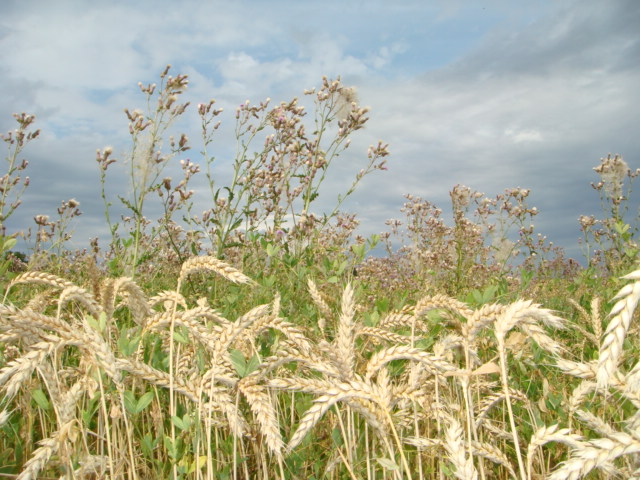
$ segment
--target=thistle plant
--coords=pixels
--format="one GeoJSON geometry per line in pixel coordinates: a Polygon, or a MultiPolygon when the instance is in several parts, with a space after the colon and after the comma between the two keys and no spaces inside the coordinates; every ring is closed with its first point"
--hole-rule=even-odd
{"type": "Polygon", "coordinates": [[[261,231],[271,238],[286,232],[297,238],[308,238],[309,233],[320,231],[337,215],[344,200],[353,193],[361,180],[372,171],[385,169],[387,146],[381,142],[369,148],[367,165],[357,173],[352,184],[345,194],[339,196],[333,209],[319,218],[312,211],[312,204],[319,196],[331,164],[349,148],[351,134],[363,128],[368,120],[368,109],[357,105],[354,89],[343,86],[340,80],[331,81],[325,77],[319,90],[307,90],[304,94],[315,97],[314,128],[310,135],[304,121],[306,113],[296,98],[269,109],[270,99],[255,105],[247,101],[236,109],[236,151],[233,166],[233,177],[228,185],[222,186],[213,178],[212,166],[215,159],[207,152],[214,133],[221,124],[215,119],[223,110],[214,108],[215,101],[199,105],[204,145],[203,155],[207,166],[206,172],[214,206],[192,221],[207,233],[214,250],[219,256],[239,238],[236,234],[239,228],[245,233],[261,231]],[[252,152],[251,147],[262,130],[267,134],[259,150],[252,152]]]}
{"type": "Polygon", "coordinates": [[[40,214],[33,217],[37,227],[35,242],[33,249],[33,256],[36,257],[46,256],[50,253],[54,254],[56,259],[60,259],[65,252],[65,245],[72,237],[73,233],[70,229],[71,221],[82,214],[79,208],[79,202],[73,198],[66,201],[62,201],[60,207],[57,208],[58,218],[54,221],[50,221],[48,215],[40,214]]]}
{"type": "Polygon", "coordinates": [[[628,215],[634,215],[629,212],[630,199],[634,180],[640,175],[640,169],[632,171],[620,155],[610,156],[600,159],[600,164],[593,169],[600,177],[599,181],[590,185],[599,193],[601,205],[605,218],[599,220],[594,216],[582,215],[579,219],[580,225],[584,240],[585,254],[590,265],[604,269],[607,274],[614,275],[627,269],[634,263],[639,251],[637,240],[637,235],[640,224],[640,210],[634,220],[628,219],[628,215]]]}
{"type": "Polygon", "coordinates": [[[111,224],[109,216],[110,205],[104,193],[104,183],[106,176],[106,170],[113,161],[110,150],[105,150],[102,154],[98,153],[97,161],[101,170],[102,190],[106,213],[110,225],[113,243],[112,248],[122,248],[125,260],[125,271],[133,276],[143,254],[142,247],[145,226],[147,221],[144,215],[145,203],[148,195],[159,188],[161,175],[170,160],[178,153],[190,149],[187,136],[183,133],[177,142],[171,138],[169,152],[163,152],[163,139],[171,125],[184,113],[189,103],[179,103],[179,97],[188,86],[187,75],[179,75],[174,78],[168,74],[171,66],[167,66],[160,76],[161,82],[159,87],[154,84],[144,85],[139,82],[139,88],[146,97],[147,103],[146,111],[124,109],[129,122],[129,131],[133,146],[128,160],[130,197],[119,196],[119,200],[131,213],[132,220],[128,239],[122,240],[117,233],[117,225],[111,224]]]}
{"type": "Polygon", "coordinates": [[[35,120],[35,116],[24,113],[13,115],[18,124],[18,128],[0,136],[7,146],[8,151],[5,160],[7,164],[7,171],[0,179],[0,275],[4,274],[12,261],[5,260],[5,256],[16,244],[16,234],[7,236],[6,221],[16,210],[20,206],[22,195],[30,183],[29,176],[22,176],[29,163],[25,159],[19,160],[19,156],[26,145],[39,136],[41,130],[29,131],[31,126],[35,120]]]}
{"type": "Polygon", "coordinates": [[[39,136],[41,130],[29,131],[29,129],[35,120],[35,116],[24,113],[13,115],[18,124],[18,128],[5,134],[0,135],[0,138],[7,144],[8,152],[5,158],[7,165],[7,171],[0,179],[0,236],[4,237],[6,234],[6,227],[5,222],[15,211],[21,203],[21,197],[25,190],[29,185],[29,176],[22,176],[28,165],[26,160],[19,160],[19,156],[26,145],[39,136]]]}
{"type": "Polygon", "coordinates": [[[382,276],[402,289],[408,287],[409,292],[413,287],[404,285],[402,278],[408,269],[408,277],[417,276],[428,284],[452,293],[479,288],[498,280],[513,276],[517,271],[531,276],[533,271],[542,277],[558,270],[570,272],[562,251],[558,249],[542,235],[535,235],[533,219],[538,213],[537,207],[529,207],[527,200],[530,190],[521,188],[510,188],[492,198],[463,185],[455,185],[450,193],[453,222],[449,224],[444,217],[442,209],[418,196],[408,194],[401,211],[406,217],[405,222],[395,219],[387,221],[390,231],[383,235],[390,261],[397,264],[396,273],[389,275],[389,265],[383,265],[385,260],[370,259],[372,268],[364,268],[373,273],[377,268],[385,272],[382,276]],[[402,246],[394,251],[393,239],[399,239],[402,246]]]}

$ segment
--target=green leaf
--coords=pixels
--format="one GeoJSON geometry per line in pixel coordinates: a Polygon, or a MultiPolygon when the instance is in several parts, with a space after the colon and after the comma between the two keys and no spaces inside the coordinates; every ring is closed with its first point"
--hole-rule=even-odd
{"type": "Polygon", "coordinates": [[[376,458],[377,462],[385,468],[385,469],[395,471],[399,470],[400,467],[392,460],[387,458],[376,458]]]}
{"type": "Polygon", "coordinates": [[[185,414],[182,419],[184,430],[189,430],[193,422],[189,414],[185,414]]]}
{"type": "Polygon", "coordinates": [[[182,419],[178,416],[172,416],[171,419],[173,424],[182,431],[183,431],[187,429],[184,424],[182,419]]]}
{"type": "Polygon", "coordinates": [[[52,407],[48,399],[44,393],[41,389],[37,389],[31,392],[32,399],[36,402],[39,407],[44,410],[48,410],[52,407]]]}
{"type": "Polygon", "coordinates": [[[352,245],[351,248],[354,254],[355,254],[359,261],[360,261],[364,258],[366,251],[366,246],[365,244],[361,244],[359,245],[352,245]]]}
{"type": "Polygon", "coordinates": [[[153,439],[150,434],[146,434],[142,439],[141,444],[143,454],[148,458],[152,458],[154,454],[154,451],[158,443],[158,438],[153,439]]]}
{"type": "Polygon", "coordinates": [[[242,352],[234,348],[230,353],[231,360],[233,364],[236,371],[241,378],[246,376],[247,367],[246,360],[242,352]]]}
{"type": "Polygon", "coordinates": [[[261,362],[260,361],[257,355],[253,355],[249,361],[247,362],[245,370],[245,376],[246,376],[250,374],[258,368],[261,362]]]}
{"type": "Polygon", "coordinates": [[[344,442],[340,429],[336,427],[336,428],[333,429],[331,434],[334,444],[338,447],[343,446],[344,442]]]}
{"type": "Polygon", "coordinates": [[[142,395],[138,400],[136,406],[136,412],[134,413],[139,413],[143,411],[143,410],[147,408],[154,398],[154,396],[155,396],[153,391],[149,391],[142,395]]]}
{"type": "Polygon", "coordinates": [[[276,255],[277,255],[280,250],[280,246],[274,246],[273,244],[269,243],[266,246],[266,253],[268,257],[272,257],[276,255]]]}
{"type": "Polygon", "coordinates": [[[178,416],[172,416],[171,419],[173,424],[182,431],[186,431],[187,430],[191,427],[192,421],[188,414],[186,414],[181,418],[178,416]]]}
{"type": "Polygon", "coordinates": [[[618,234],[623,235],[630,229],[630,225],[625,223],[621,221],[619,221],[614,224],[615,229],[618,234]]]}
{"type": "Polygon", "coordinates": [[[135,395],[132,391],[124,391],[123,394],[124,404],[126,409],[129,413],[134,414],[136,413],[136,408],[137,404],[136,400],[135,395]]]}
{"type": "Polygon", "coordinates": [[[106,325],[106,314],[105,312],[101,312],[99,317],[97,320],[91,316],[89,314],[86,318],[87,321],[90,326],[95,330],[101,333],[103,332],[106,325]]]}
{"type": "Polygon", "coordinates": [[[348,261],[344,260],[346,261],[341,262],[339,266],[338,265],[337,275],[341,275],[345,270],[348,265],[348,261]]]}
{"type": "Polygon", "coordinates": [[[123,332],[118,341],[118,348],[122,354],[126,357],[131,356],[136,350],[141,339],[141,335],[136,335],[130,338],[127,337],[126,333],[123,332]]]}
{"type": "Polygon", "coordinates": [[[176,459],[177,457],[177,450],[176,446],[172,440],[170,436],[166,435],[164,437],[164,445],[166,449],[168,454],[171,458],[176,459]]]}
{"type": "Polygon", "coordinates": [[[230,232],[231,232],[235,230],[242,224],[244,218],[240,217],[230,226],[229,231],[230,232]]]}
{"type": "Polygon", "coordinates": [[[182,344],[188,344],[189,342],[188,338],[182,334],[182,333],[177,330],[174,330],[174,334],[173,336],[175,341],[182,344]]]}
{"type": "Polygon", "coordinates": [[[2,248],[2,252],[6,252],[10,250],[16,245],[17,241],[17,239],[12,237],[9,237],[4,240],[2,248]]]}

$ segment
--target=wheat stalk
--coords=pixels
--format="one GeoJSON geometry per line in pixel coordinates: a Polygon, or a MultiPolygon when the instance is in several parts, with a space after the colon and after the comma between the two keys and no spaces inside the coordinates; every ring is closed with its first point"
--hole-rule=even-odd
{"type": "Polygon", "coordinates": [[[388,329],[400,327],[411,326],[412,322],[415,322],[416,318],[412,313],[402,312],[393,312],[388,314],[380,320],[377,326],[380,328],[388,329]]]}
{"type": "Polygon", "coordinates": [[[279,317],[269,316],[262,317],[244,331],[242,336],[251,339],[257,338],[261,333],[270,328],[277,330],[283,333],[289,341],[295,345],[299,351],[305,354],[310,354],[312,348],[309,340],[303,332],[301,328],[279,317]]]}
{"type": "Polygon", "coordinates": [[[414,314],[417,318],[427,314],[429,311],[437,309],[445,309],[457,314],[462,317],[467,318],[473,314],[473,310],[469,308],[466,304],[458,300],[442,294],[432,295],[422,297],[417,303],[414,310],[414,314]]]}
{"type": "Polygon", "coordinates": [[[536,323],[522,322],[520,326],[521,331],[536,342],[539,347],[553,355],[557,355],[563,353],[566,349],[558,342],[545,333],[542,327],[536,323]]]}
{"type": "Polygon", "coordinates": [[[516,472],[513,468],[509,459],[502,451],[493,445],[483,442],[473,441],[471,442],[473,454],[479,457],[485,458],[496,464],[501,465],[506,468],[512,478],[517,478],[516,472]]]}
{"type": "Polygon", "coordinates": [[[368,336],[394,343],[405,345],[409,345],[413,341],[418,341],[423,337],[417,336],[413,336],[413,337],[405,335],[397,334],[381,328],[364,326],[360,325],[356,332],[356,336],[368,336]]]}
{"type": "Polygon", "coordinates": [[[494,323],[494,322],[505,310],[507,306],[499,304],[487,304],[476,310],[470,315],[467,318],[467,323],[462,325],[462,334],[470,344],[473,341],[483,329],[494,323]]]}
{"type": "Polygon", "coordinates": [[[592,413],[581,409],[576,409],[575,414],[579,420],[600,435],[611,438],[615,438],[618,432],[600,418],[596,416],[592,413]]]}
{"type": "Polygon", "coordinates": [[[151,297],[148,302],[151,309],[161,304],[166,308],[164,309],[172,312],[174,305],[179,306],[185,311],[188,307],[187,302],[184,296],[178,292],[173,290],[166,290],[168,291],[163,291],[156,295],[151,297]]]}
{"type": "Polygon", "coordinates": [[[570,324],[570,327],[577,330],[594,344],[599,345],[602,334],[600,314],[599,312],[600,300],[598,297],[594,297],[591,303],[591,315],[578,302],[573,299],[569,299],[569,301],[580,314],[584,321],[589,322],[592,326],[594,333],[588,331],[580,325],[576,323],[570,324]]]}
{"type": "Polygon", "coordinates": [[[123,295],[135,322],[139,325],[143,324],[144,320],[151,312],[151,306],[144,293],[134,280],[129,277],[120,277],[116,279],[105,279],[102,283],[100,291],[100,295],[102,307],[107,315],[107,318],[111,318],[116,308],[116,301],[119,293],[123,295]]]}
{"type": "MultiPolygon", "coordinates": [[[[479,406],[479,411],[475,417],[476,423],[476,428],[478,428],[484,424],[487,417],[491,410],[500,402],[506,400],[504,392],[499,392],[483,397],[479,406]]],[[[526,394],[515,389],[509,388],[509,397],[512,401],[516,400],[522,402],[528,406],[529,400],[526,394]]]]}

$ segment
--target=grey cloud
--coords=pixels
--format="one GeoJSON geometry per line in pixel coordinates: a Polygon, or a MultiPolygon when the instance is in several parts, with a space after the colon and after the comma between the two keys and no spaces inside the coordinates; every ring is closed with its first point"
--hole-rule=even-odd
{"type": "MultiPolygon", "coordinates": [[[[578,236],[577,215],[598,212],[598,199],[589,187],[598,158],[610,152],[623,154],[631,166],[639,167],[640,149],[637,139],[639,102],[640,3],[622,1],[554,3],[522,12],[511,2],[487,1],[485,11],[462,2],[439,2],[426,9],[423,2],[406,2],[392,8],[382,2],[364,2],[357,5],[340,2],[267,2],[161,4],[179,13],[168,17],[149,2],[116,2],[93,9],[78,8],[82,2],[44,7],[40,13],[26,13],[22,3],[9,3],[1,37],[6,84],[14,96],[0,98],[0,125],[11,125],[8,115],[17,109],[34,109],[54,142],[25,153],[36,165],[49,154],[51,164],[43,168],[53,185],[33,192],[34,212],[47,204],[54,210],[67,192],[79,199],[84,213],[76,229],[79,241],[104,228],[94,159],[96,149],[112,143],[119,154],[128,148],[123,107],[142,106],[142,98],[135,90],[136,81],[154,81],[166,62],[191,75],[191,85],[186,95],[194,104],[215,97],[225,109],[223,129],[216,140],[217,170],[223,178],[233,154],[233,113],[237,104],[248,98],[256,102],[270,95],[275,103],[301,94],[302,89],[317,85],[322,75],[342,75],[345,83],[357,85],[362,103],[373,107],[370,124],[355,137],[350,156],[338,168],[318,206],[331,205],[371,143],[381,139],[392,144],[388,171],[367,178],[345,207],[361,214],[363,233],[382,231],[386,219],[399,217],[404,193],[419,194],[447,210],[449,190],[459,182],[492,196],[511,186],[532,188],[531,203],[542,211],[536,221],[541,231],[579,255],[575,240],[578,236]],[[38,25],[46,17],[52,24],[33,32],[33,39],[22,46],[16,33],[38,25]],[[66,56],[43,49],[55,33],[66,56]],[[102,21],[115,26],[103,40],[97,39],[102,21]],[[100,63],[93,52],[99,49],[106,51],[100,63]],[[22,58],[12,58],[6,51],[19,51],[22,58]],[[285,8],[290,22],[280,21],[285,8]],[[59,31],[66,18],[71,28],[59,31]]],[[[190,119],[181,125],[193,139],[195,149],[187,155],[197,160],[198,121],[192,110],[190,119]]],[[[197,180],[198,196],[205,205],[208,199],[203,180],[197,180]]],[[[111,188],[127,188],[116,174],[111,188]]]]}

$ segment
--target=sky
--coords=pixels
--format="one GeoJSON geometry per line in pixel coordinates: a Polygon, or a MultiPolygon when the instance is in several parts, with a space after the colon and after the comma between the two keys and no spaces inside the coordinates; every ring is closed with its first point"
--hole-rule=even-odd
{"type": "MultiPolygon", "coordinates": [[[[331,208],[348,181],[366,162],[367,147],[381,140],[389,144],[388,170],[367,177],[344,207],[359,216],[361,235],[387,231],[386,220],[401,217],[405,194],[417,195],[450,212],[449,191],[459,183],[492,197],[510,187],[531,188],[529,203],[540,211],[534,222],[537,230],[581,260],[579,215],[603,216],[598,194],[589,185],[599,180],[593,169],[606,154],[621,154],[632,169],[640,168],[640,3],[636,0],[524,0],[514,1],[412,0],[391,2],[374,0],[169,1],[147,0],[110,2],[5,0],[0,3],[0,72],[4,82],[0,100],[0,132],[14,129],[13,112],[35,113],[41,136],[24,150],[31,182],[16,213],[6,222],[9,232],[34,226],[33,217],[39,213],[54,216],[61,201],[76,198],[83,213],[72,226],[75,231],[71,247],[85,247],[91,237],[107,238],[95,151],[112,145],[116,159],[124,159],[131,147],[124,108],[143,108],[145,100],[136,84],[158,83],[160,72],[170,63],[174,74],[188,74],[190,83],[185,98],[193,103],[180,126],[192,140],[193,148],[170,165],[166,176],[178,176],[181,157],[200,164],[196,105],[214,98],[223,109],[221,131],[213,146],[220,182],[229,173],[234,147],[234,111],[245,100],[257,103],[270,96],[273,105],[302,95],[304,89],[320,86],[323,74],[357,88],[360,103],[372,108],[367,128],[354,134],[348,156],[339,161],[316,208],[331,208]]],[[[193,182],[197,214],[211,206],[203,174],[193,182]]],[[[111,194],[127,194],[123,164],[117,164],[107,181],[111,194]]],[[[638,215],[638,191],[630,200],[633,216],[638,215]]],[[[153,204],[146,213],[151,219],[160,214],[153,204]]]]}

